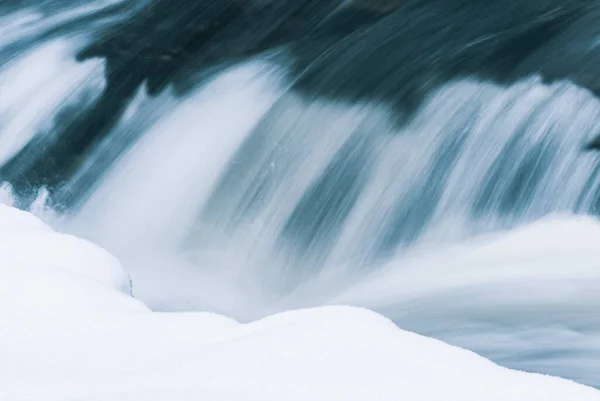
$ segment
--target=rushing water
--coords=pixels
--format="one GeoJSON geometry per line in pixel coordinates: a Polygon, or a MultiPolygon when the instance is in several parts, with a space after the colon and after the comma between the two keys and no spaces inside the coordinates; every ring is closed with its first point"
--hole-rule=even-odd
{"type": "MultiPolygon", "coordinates": [[[[214,310],[247,321],[280,309],[339,302],[362,305],[381,311],[404,327],[475,350],[507,366],[560,375],[600,387],[600,326],[596,276],[575,269],[564,277],[581,292],[571,298],[560,293],[560,283],[540,281],[539,287],[522,285],[537,279],[535,271],[510,270],[498,256],[496,268],[509,270],[497,278],[493,256],[474,260],[438,249],[478,235],[513,228],[553,213],[597,214],[600,197],[600,158],[581,149],[600,132],[600,103],[590,92],[567,81],[544,83],[534,75],[506,87],[474,78],[453,79],[430,93],[409,122],[398,125],[392,107],[381,101],[347,101],[305,97],[290,89],[285,64],[275,64],[271,55],[261,55],[225,69],[207,84],[182,95],[170,89],[153,98],[140,86],[113,128],[84,154],[67,183],[52,194],[56,226],[94,240],[119,256],[133,277],[136,294],[156,310],[214,310]],[[515,295],[533,288],[540,292],[528,298],[515,295]],[[428,255],[412,262],[412,251],[428,255]],[[477,283],[465,289],[452,283],[477,283]]],[[[30,4],[24,1],[0,5],[0,164],[8,165],[18,154],[20,166],[35,162],[58,137],[61,128],[84,116],[101,97],[106,84],[102,59],[77,62],[74,55],[95,31],[126,13],[108,2],[30,4]]]]}

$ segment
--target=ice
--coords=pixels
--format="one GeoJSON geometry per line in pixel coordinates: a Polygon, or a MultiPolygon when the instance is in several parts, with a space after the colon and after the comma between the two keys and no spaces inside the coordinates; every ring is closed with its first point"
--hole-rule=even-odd
{"type": "Polygon", "coordinates": [[[473,353],[399,329],[391,321],[369,310],[344,306],[333,306],[285,312],[247,324],[240,324],[229,318],[208,313],[154,313],[129,294],[129,280],[118,261],[101,248],[83,240],[53,231],[33,215],[2,205],[0,214],[0,399],[13,401],[28,400],[128,401],[249,400],[320,400],[501,401],[600,400],[600,391],[562,379],[515,371],[500,367],[473,353]]]}

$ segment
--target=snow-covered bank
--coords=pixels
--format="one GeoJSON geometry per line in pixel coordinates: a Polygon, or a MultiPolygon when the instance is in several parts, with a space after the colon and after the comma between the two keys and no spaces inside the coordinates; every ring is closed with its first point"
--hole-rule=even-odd
{"type": "Polygon", "coordinates": [[[0,400],[154,401],[205,400],[322,400],[499,401],[600,400],[600,391],[560,379],[504,369],[470,352],[401,330],[388,320],[368,310],[345,307],[331,307],[289,312],[244,325],[227,318],[207,313],[154,313],[129,295],[129,279],[113,257],[90,243],[54,232],[29,214],[0,204],[0,400]]]}

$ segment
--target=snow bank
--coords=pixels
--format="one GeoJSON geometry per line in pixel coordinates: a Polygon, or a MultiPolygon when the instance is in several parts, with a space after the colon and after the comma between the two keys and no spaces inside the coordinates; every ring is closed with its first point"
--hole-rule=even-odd
{"type": "Polygon", "coordinates": [[[514,371],[499,367],[473,353],[398,329],[392,322],[370,311],[347,307],[331,307],[282,313],[244,326],[228,318],[206,313],[154,313],[129,295],[129,280],[117,261],[101,249],[82,240],[54,232],[29,214],[1,205],[0,210],[0,394],[1,400],[156,401],[311,400],[510,401],[544,401],[555,400],[600,401],[600,392],[565,380],[514,371]]]}

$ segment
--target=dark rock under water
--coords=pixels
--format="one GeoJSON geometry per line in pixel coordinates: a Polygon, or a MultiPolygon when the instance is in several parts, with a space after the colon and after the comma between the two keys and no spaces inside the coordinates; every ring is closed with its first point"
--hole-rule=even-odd
{"type": "MultiPolygon", "coordinates": [[[[114,23],[100,25],[94,30],[89,43],[80,50],[77,59],[100,58],[105,60],[106,90],[85,113],[60,124],[52,138],[31,142],[0,169],[0,177],[12,183],[21,194],[43,185],[55,191],[75,173],[86,153],[113,128],[141,86],[145,85],[149,94],[157,95],[170,85],[180,94],[186,93],[226,66],[270,51],[275,59],[289,67],[289,77],[293,84],[291,89],[309,99],[322,98],[350,101],[374,101],[392,106],[398,123],[405,124],[430,93],[449,81],[470,77],[508,85],[528,76],[540,75],[546,83],[567,79],[597,95],[600,90],[600,49],[596,46],[600,35],[600,2],[543,0],[538,2],[461,0],[384,0],[375,2],[328,0],[235,0],[188,1],[153,0],[140,3],[125,3],[105,12],[118,16],[114,23]],[[34,151],[41,147],[45,148],[42,157],[34,151]]],[[[11,2],[4,6],[18,8],[22,2],[11,2]]],[[[593,141],[587,148],[596,148],[593,141]]]]}

